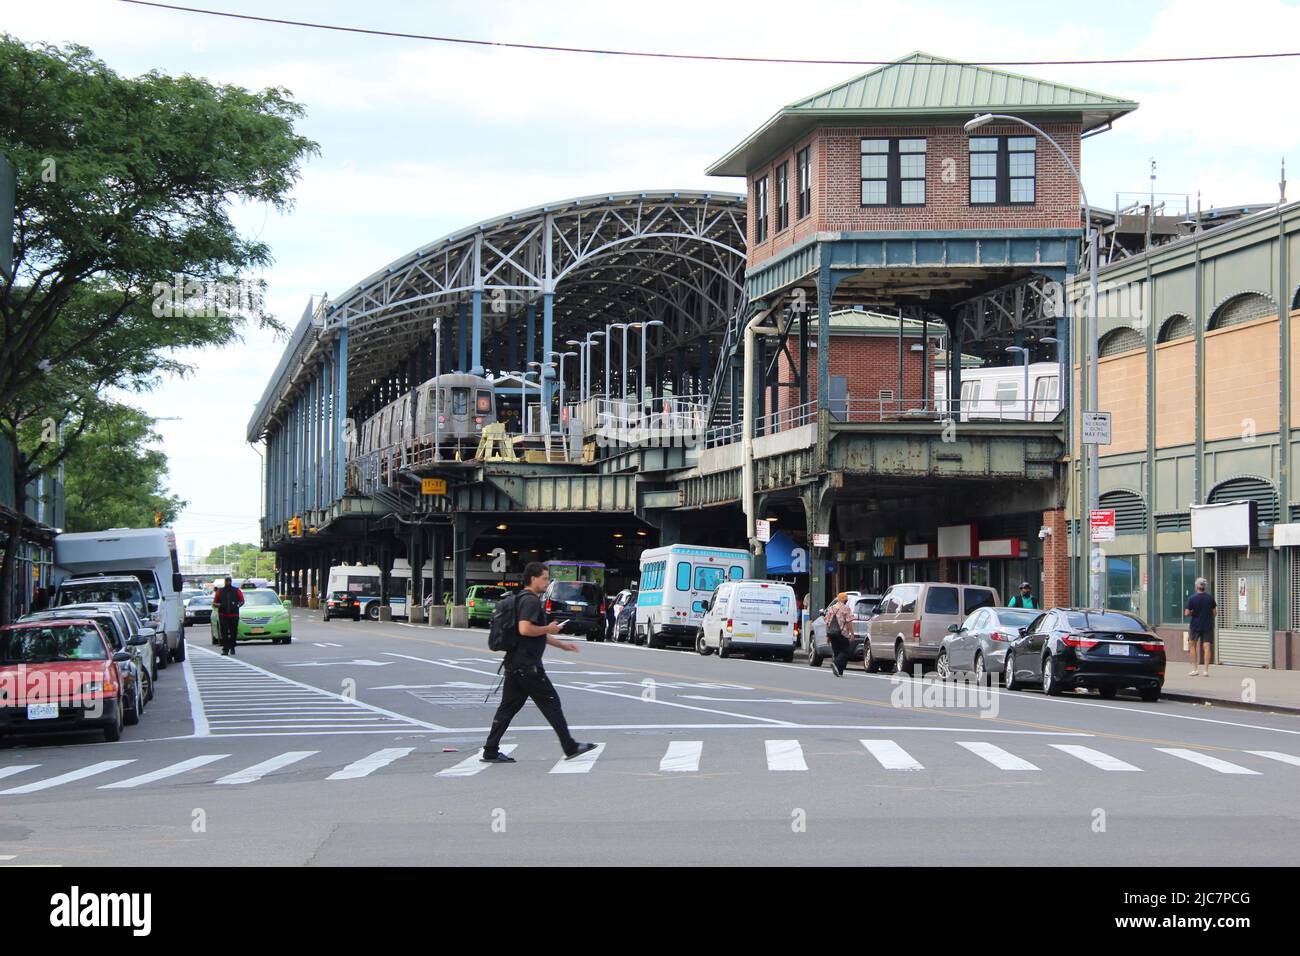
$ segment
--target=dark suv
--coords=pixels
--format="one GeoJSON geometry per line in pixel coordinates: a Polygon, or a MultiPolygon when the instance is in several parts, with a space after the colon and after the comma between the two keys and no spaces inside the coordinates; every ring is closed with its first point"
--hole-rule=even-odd
{"type": "Polygon", "coordinates": [[[565,581],[552,581],[543,595],[543,605],[549,621],[574,621],[563,633],[568,636],[585,635],[587,640],[604,641],[606,631],[605,608],[605,598],[601,587],[593,582],[565,581]]]}

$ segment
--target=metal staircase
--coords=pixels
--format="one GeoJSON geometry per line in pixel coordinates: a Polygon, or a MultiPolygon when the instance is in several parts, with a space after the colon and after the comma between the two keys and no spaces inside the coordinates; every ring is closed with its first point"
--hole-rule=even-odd
{"type": "Polygon", "coordinates": [[[736,373],[735,364],[741,345],[742,335],[745,324],[750,318],[751,310],[748,299],[744,297],[735,313],[729,318],[710,386],[708,407],[705,422],[705,434],[713,429],[730,425],[736,420],[736,411],[733,405],[733,379],[736,373]]]}

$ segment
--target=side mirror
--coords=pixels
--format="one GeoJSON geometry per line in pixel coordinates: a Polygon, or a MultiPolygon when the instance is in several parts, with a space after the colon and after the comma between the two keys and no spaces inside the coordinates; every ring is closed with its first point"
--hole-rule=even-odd
{"type": "Polygon", "coordinates": [[[1025,626],[1018,628],[1019,637],[1025,637],[1029,632],[1029,628],[1025,626]]]}
{"type": "Polygon", "coordinates": [[[963,629],[960,625],[956,624],[952,624],[947,627],[947,631],[950,633],[958,633],[963,629]]]}
{"type": "Polygon", "coordinates": [[[155,629],[147,627],[141,627],[138,632],[139,635],[149,638],[153,638],[157,633],[155,629]]]}
{"type": "Polygon", "coordinates": [[[147,636],[142,632],[128,640],[129,645],[138,646],[145,645],[150,642],[152,634],[147,636]]]}
{"type": "Polygon", "coordinates": [[[149,611],[154,613],[158,612],[160,608],[160,602],[149,601],[148,604],[149,611]]]}
{"type": "Polygon", "coordinates": [[[172,579],[173,590],[177,592],[181,591],[184,587],[183,576],[179,573],[174,573],[172,579]]]}
{"type": "Polygon", "coordinates": [[[292,608],[292,601],[288,598],[282,600],[282,606],[287,609],[292,608]]]}
{"type": "Polygon", "coordinates": [[[125,651],[120,651],[113,654],[112,659],[115,663],[126,663],[130,662],[132,658],[130,653],[125,651]]]}

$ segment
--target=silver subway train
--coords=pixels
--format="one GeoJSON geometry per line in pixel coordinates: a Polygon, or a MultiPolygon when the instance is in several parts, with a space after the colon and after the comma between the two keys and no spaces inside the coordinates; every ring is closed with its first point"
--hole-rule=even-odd
{"type": "Polygon", "coordinates": [[[485,426],[497,421],[495,388],[492,382],[484,377],[458,373],[448,373],[427,381],[385,406],[361,425],[357,458],[397,446],[432,446],[436,438],[439,445],[476,448],[485,426]]]}

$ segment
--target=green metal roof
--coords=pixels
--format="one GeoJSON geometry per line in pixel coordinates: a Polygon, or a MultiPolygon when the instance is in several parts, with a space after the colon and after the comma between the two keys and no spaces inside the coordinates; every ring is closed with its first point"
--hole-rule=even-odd
{"type": "Polygon", "coordinates": [[[1099,127],[1137,108],[1138,103],[1093,91],[939,57],[918,51],[890,64],[872,70],[783,107],[767,123],[706,170],[710,175],[741,176],[818,125],[877,119],[893,120],[950,118],[964,120],[983,112],[1002,112],[1028,116],[1058,114],[1081,117],[1083,132],[1099,127]]]}

